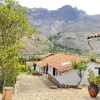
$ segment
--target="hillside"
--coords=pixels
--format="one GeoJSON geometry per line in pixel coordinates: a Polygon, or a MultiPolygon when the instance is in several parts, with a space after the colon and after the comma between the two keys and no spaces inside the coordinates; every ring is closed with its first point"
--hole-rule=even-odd
{"type": "Polygon", "coordinates": [[[25,49],[22,49],[20,53],[22,54],[20,55],[29,55],[42,54],[43,52],[44,51],[49,49],[48,43],[49,45],[50,41],[43,35],[41,34],[37,34],[35,35],[30,38],[25,37],[21,38],[20,43],[19,41],[20,45],[24,46],[25,49]]]}
{"type": "MultiPolygon", "coordinates": [[[[74,8],[69,5],[65,5],[57,10],[52,10],[50,11],[46,9],[42,8],[34,8],[28,9],[29,11],[28,16],[30,20],[31,25],[37,27],[40,32],[40,34],[44,35],[48,39],[53,37],[56,36],[57,38],[56,40],[57,42],[65,47],[70,48],[79,49],[83,51],[90,51],[91,49],[88,44],[87,37],[95,33],[100,33],[100,15],[88,15],[84,12],[86,11],[78,10],[76,7],[74,8]]],[[[93,40],[90,44],[93,46],[95,52],[100,51],[100,41],[93,40]]]]}

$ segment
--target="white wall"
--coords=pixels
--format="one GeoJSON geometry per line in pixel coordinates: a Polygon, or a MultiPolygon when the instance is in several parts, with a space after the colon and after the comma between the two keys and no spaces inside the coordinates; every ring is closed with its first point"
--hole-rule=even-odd
{"type": "Polygon", "coordinates": [[[53,75],[53,67],[49,65],[48,66],[48,73],[52,75],[53,75]]]}
{"type": "Polygon", "coordinates": [[[67,72],[61,74],[61,75],[58,74],[56,78],[60,83],[67,85],[77,85],[78,84],[79,76],[77,75],[77,71],[76,70],[72,70],[67,72]]]}
{"type": "Polygon", "coordinates": [[[85,70],[84,76],[82,80],[81,84],[87,84],[88,83],[87,80],[88,75],[89,71],[87,70],[91,70],[89,69],[93,70],[93,71],[97,77],[98,73],[98,69],[95,69],[95,67],[100,67],[100,64],[92,62],[90,63],[88,63],[87,66],[88,66],[86,72],[85,70]]]}
{"type": "Polygon", "coordinates": [[[54,67],[50,66],[48,68],[48,73],[50,74],[55,78],[62,84],[69,85],[77,85],[78,84],[79,76],[77,75],[77,71],[76,70],[72,70],[64,73],[61,73],[57,70],[58,71],[57,76],[55,71],[55,77],[53,74],[53,68],[54,67]]]}
{"type": "MultiPolygon", "coordinates": [[[[58,75],[56,76],[57,75],[53,76],[53,67],[49,65],[48,68],[48,73],[50,74],[55,78],[62,84],[71,85],[77,85],[79,80],[79,76],[77,74],[77,70],[73,70],[63,73],[60,75],[58,70],[58,75]]],[[[88,71],[89,69],[93,70],[96,76],[98,75],[98,69],[95,69],[95,67],[100,67],[100,64],[92,62],[93,63],[88,63],[87,66],[88,66],[87,69],[84,74],[83,78],[81,82],[81,85],[86,85],[88,83],[87,80],[88,74],[89,72],[88,71]]]]}

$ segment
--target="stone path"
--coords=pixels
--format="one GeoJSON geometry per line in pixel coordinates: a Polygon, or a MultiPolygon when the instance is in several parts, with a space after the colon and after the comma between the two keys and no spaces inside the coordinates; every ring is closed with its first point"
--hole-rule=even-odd
{"type": "Polygon", "coordinates": [[[90,97],[87,90],[87,87],[83,87],[82,89],[70,89],[72,88],[68,89],[50,89],[50,86],[53,85],[47,78],[43,76],[38,76],[40,77],[36,76],[20,75],[16,85],[16,95],[14,96],[14,100],[100,100],[100,92],[96,99],[90,97]]]}

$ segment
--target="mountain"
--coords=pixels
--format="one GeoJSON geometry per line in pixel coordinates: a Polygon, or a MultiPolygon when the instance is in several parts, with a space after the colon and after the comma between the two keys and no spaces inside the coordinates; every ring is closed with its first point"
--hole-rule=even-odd
{"type": "Polygon", "coordinates": [[[90,41],[91,46],[95,49],[93,50],[91,50],[90,46],[89,48],[87,37],[91,35],[96,33],[100,33],[100,15],[90,15],[86,14],[86,12],[82,10],[78,10],[75,6],[74,8],[69,5],[65,5],[57,10],[52,10],[50,11],[46,9],[42,8],[28,8],[29,11],[27,15],[29,17],[30,23],[33,26],[37,27],[37,29],[41,32],[39,33],[43,35],[48,39],[55,37],[53,36],[57,37],[56,39],[57,43],[58,43],[63,46],[69,48],[79,49],[83,51],[89,51],[100,52],[100,41],[95,41],[97,40],[90,41]]]}

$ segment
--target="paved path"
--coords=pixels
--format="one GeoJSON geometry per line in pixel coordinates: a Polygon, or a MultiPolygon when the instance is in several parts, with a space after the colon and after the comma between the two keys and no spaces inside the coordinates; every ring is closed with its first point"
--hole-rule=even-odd
{"type": "Polygon", "coordinates": [[[38,76],[40,77],[36,76],[20,75],[16,85],[17,89],[16,93],[18,93],[15,96],[14,100],[100,100],[100,93],[96,99],[91,98],[88,93],[87,88],[88,87],[85,87],[81,89],[50,89],[50,86],[53,85],[48,79],[43,76],[38,76]]]}

